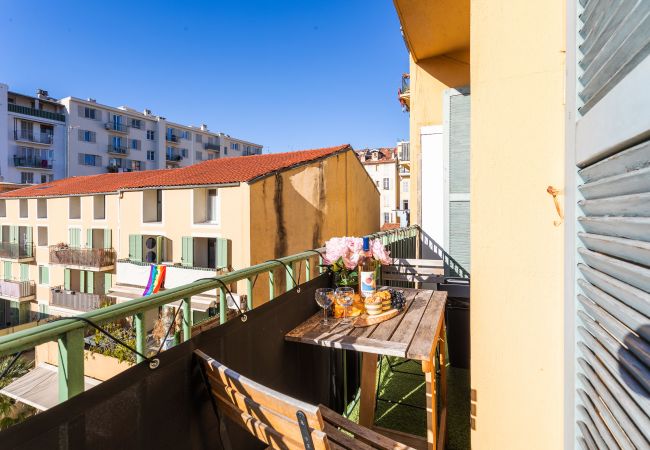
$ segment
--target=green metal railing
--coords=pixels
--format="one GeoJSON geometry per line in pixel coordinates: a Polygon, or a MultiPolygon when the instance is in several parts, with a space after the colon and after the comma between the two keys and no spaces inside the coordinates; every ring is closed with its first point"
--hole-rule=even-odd
{"type": "Polygon", "coordinates": [[[60,113],[51,112],[9,103],[8,105],[8,111],[47,119],[63,122],[65,122],[65,115],[60,113]]]}
{"type": "MultiPolygon", "coordinates": [[[[269,298],[271,302],[280,290],[277,285],[278,279],[274,275],[275,269],[283,269],[287,272],[285,286],[287,291],[293,288],[297,265],[299,271],[304,266],[305,274],[305,281],[309,281],[313,272],[322,272],[322,267],[317,271],[313,263],[318,259],[318,264],[322,264],[322,258],[317,251],[310,250],[275,260],[262,263],[211,278],[202,279],[186,285],[169,289],[159,293],[84,313],[78,316],[99,325],[133,316],[136,335],[136,350],[140,353],[145,354],[147,333],[144,317],[147,310],[180,301],[183,314],[183,340],[189,340],[192,328],[191,297],[215,289],[219,289],[219,321],[224,324],[227,319],[226,285],[246,279],[248,309],[253,309],[254,282],[257,276],[263,274],[269,274],[269,298]]],[[[84,331],[88,324],[76,319],[62,319],[0,337],[0,357],[33,348],[37,345],[54,340],[58,340],[59,352],[59,400],[64,401],[84,391],[84,331]]],[[[417,256],[420,229],[416,226],[372,234],[371,237],[378,238],[389,248],[395,257],[412,258],[417,256]]],[[[145,359],[138,355],[137,363],[145,359]]]]}

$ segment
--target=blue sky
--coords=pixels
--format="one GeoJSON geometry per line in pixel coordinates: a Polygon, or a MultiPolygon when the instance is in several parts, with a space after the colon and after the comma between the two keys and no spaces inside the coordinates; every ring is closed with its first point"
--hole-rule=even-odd
{"type": "Polygon", "coordinates": [[[395,98],[401,74],[408,70],[408,57],[399,29],[399,22],[390,0],[296,1],[70,1],[3,0],[0,18],[0,53],[4,56],[0,69],[0,81],[9,84],[11,90],[33,95],[36,88],[47,89],[53,97],[71,96],[96,98],[98,102],[116,106],[127,105],[140,110],[147,108],[174,121],[187,124],[207,123],[211,130],[220,131],[261,144],[273,152],[351,143],[355,148],[395,145],[396,140],[408,137],[408,119],[395,98]]]}

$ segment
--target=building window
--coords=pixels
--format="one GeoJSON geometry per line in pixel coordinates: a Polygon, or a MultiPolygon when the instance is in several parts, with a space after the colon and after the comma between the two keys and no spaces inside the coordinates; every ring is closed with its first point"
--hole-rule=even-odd
{"type": "Polygon", "coordinates": [[[218,223],[218,209],[219,211],[218,202],[217,189],[208,189],[207,194],[206,213],[207,221],[211,223],[218,223]]]}
{"type": "Polygon", "coordinates": [[[37,200],[37,218],[41,219],[46,218],[47,218],[47,199],[41,198],[37,200]]]}
{"type": "Polygon", "coordinates": [[[204,223],[219,224],[220,206],[217,188],[212,188],[210,189],[195,189],[194,192],[193,208],[194,212],[194,223],[204,223]]]}
{"type": "Polygon", "coordinates": [[[95,166],[101,166],[101,156],[94,155],[88,154],[82,154],[80,153],[78,158],[80,159],[78,161],[80,165],[95,166]]]}
{"type": "Polygon", "coordinates": [[[147,160],[150,161],[154,161],[155,159],[155,151],[150,151],[152,150],[148,151],[147,152],[147,160]]]}
{"type": "Polygon", "coordinates": [[[239,143],[231,143],[230,146],[231,150],[239,150],[239,143]]]}
{"type": "Polygon", "coordinates": [[[131,160],[130,163],[132,172],[133,171],[141,171],[142,169],[142,161],[136,160],[131,160]]]}
{"type": "Polygon", "coordinates": [[[180,153],[183,158],[187,158],[188,156],[188,150],[186,148],[182,148],[180,153]]]}
{"type": "Polygon", "coordinates": [[[92,131],[86,130],[78,130],[78,137],[79,141],[88,142],[92,143],[96,142],[96,133],[92,131]]]}
{"type": "Polygon", "coordinates": [[[209,160],[216,159],[216,155],[210,152],[209,152],[207,156],[208,157],[207,159],[209,160]]]}
{"type": "Polygon", "coordinates": [[[6,201],[5,199],[1,199],[0,202],[0,217],[6,217],[6,201]]]}
{"type": "Polygon", "coordinates": [[[44,174],[41,174],[40,179],[40,183],[43,184],[48,182],[48,176],[44,174]]]}
{"type": "Polygon", "coordinates": [[[141,141],[137,139],[131,139],[130,142],[130,148],[134,150],[140,150],[141,148],[141,141]]]}
{"type": "Polygon", "coordinates": [[[37,227],[37,245],[40,246],[47,246],[48,244],[48,228],[45,226],[41,226],[37,227]]]}
{"type": "Polygon", "coordinates": [[[195,134],[195,141],[198,143],[202,143],[203,141],[203,136],[199,134],[195,134]]]}
{"type": "Polygon", "coordinates": [[[409,191],[409,181],[405,180],[403,181],[402,182],[402,192],[404,193],[408,193],[409,191]]]}
{"type": "Polygon", "coordinates": [[[142,125],[142,123],[140,119],[131,119],[131,126],[132,128],[141,129],[142,125]]]}
{"type": "Polygon", "coordinates": [[[378,189],[380,187],[380,183],[377,179],[375,182],[378,189]]]}
{"type": "Polygon", "coordinates": [[[69,200],[69,219],[80,219],[81,217],[81,197],[76,196],[78,197],[70,197],[69,200]]]}
{"type": "Polygon", "coordinates": [[[407,200],[403,200],[402,203],[402,209],[404,210],[408,210],[409,208],[409,201],[407,200]]]}
{"type": "Polygon", "coordinates": [[[28,218],[28,200],[26,199],[20,199],[19,202],[19,217],[22,218],[28,218]]]}
{"type": "Polygon", "coordinates": [[[159,190],[143,190],[143,222],[149,223],[162,222],[162,190],[158,189],[159,190]]]}
{"type": "Polygon", "coordinates": [[[224,155],[227,155],[228,153],[228,147],[224,145],[223,147],[224,153],[224,155]]]}
{"type": "Polygon", "coordinates": [[[34,174],[31,172],[22,172],[21,175],[21,183],[24,184],[33,184],[34,180],[34,174]]]}
{"type": "Polygon", "coordinates": [[[96,120],[98,115],[96,109],[88,107],[84,107],[83,117],[90,119],[96,120]]]}
{"type": "Polygon", "coordinates": [[[147,130],[147,140],[155,140],[155,131],[153,130],[147,130]]]}
{"type": "Polygon", "coordinates": [[[384,213],[384,223],[390,223],[390,213],[384,213]]]}
{"type": "Polygon", "coordinates": [[[182,131],[181,134],[182,139],[191,140],[192,136],[191,132],[187,131],[182,131]]]}
{"type": "Polygon", "coordinates": [[[389,190],[390,188],[390,179],[388,178],[383,178],[383,189],[385,190],[389,190]]]}
{"type": "Polygon", "coordinates": [[[47,266],[39,266],[39,284],[44,285],[48,285],[49,283],[49,267],[47,266]]]}
{"type": "Polygon", "coordinates": [[[95,220],[101,220],[105,219],[105,195],[94,195],[93,198],[93,216],[95,220]]]}
{"type": "Polygon", "coordinates": [[[198,161],[202,161],[203,159],[203,153],[200,151],[196,151],[195,158],[198,161]]]}

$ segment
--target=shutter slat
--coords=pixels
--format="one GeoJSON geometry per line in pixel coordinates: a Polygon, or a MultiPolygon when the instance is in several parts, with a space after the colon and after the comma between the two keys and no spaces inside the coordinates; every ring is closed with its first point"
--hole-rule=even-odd
{"type": "Polygon", "coordinates": [[[587,248],[593,251],[603,253],[609,255],[628,261],[648,266],[650,266],[650,242],[639,241],[630,239],[626,239],[587,233],[578,233],[578,236],[585,246],[587,248]]]}
{"type": "Polygon", "coordinates": [[[643,169],[613,176],[579,186],[580,193],[587,199],[594,199],[606,197],[619,196],[641,193],[650,191],[650,167],[643,169]]]}
{"type": "Polygon", "coordinates": [[[650,294],[647,293],[615,278],[593,269],[584,264],[579,264],[578,268],[586,280],[630,307],[649,317],[650,315],[650,294]]]}
{"type": "Polygon", "coordinates": [[[585,262],[591,267],[608,274],[621,281],[647,292],[650,291],[650,269],[645,268],[598,253],[586,249],[581,247],[578,252],[585,262]]]}
{"type": "Polygon", "coordinates": [[[650,193],[629,195],[591,200],[581,200],[578,203],[584,214],[592,216],[615,216],[650,217],[650,193]]]}
{"type": "Polygon", "coordinates": [[[592,399],[581,389],[577,390],[579,396],[582,401],[586,411],[596,428],[606,447],[599,447],[599,448],[604,448],[612,450],[615,449],[620,449],[600,414],[596,410],[593,399],[592,399]]]}
{"type": "Polygon", "coordinates": [[[583,229],[589,233],[626,238],[650,242],[650,218],[624,217],[579,217],[578,220],[583,229]]]}
{"type": "Polygon", "coordinates": [[[640,169],[650,166],[650,141],[646,141],[622,152],[616,154],[596,163],[581,169],[578,173],[582,180],[586,183],[640,169]]]}

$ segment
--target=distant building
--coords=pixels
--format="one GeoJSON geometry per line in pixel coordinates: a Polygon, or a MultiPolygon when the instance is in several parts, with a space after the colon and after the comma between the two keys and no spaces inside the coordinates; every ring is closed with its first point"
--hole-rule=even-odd
{"type": "Polygon", "coordinates": [[[410,177],[410,141],[399,141],[397,144],[398,168],[399,182],[399,204],[398,208],[399,222],[401,226],[405,227],[410,225],[410,188],[411,184],[410,177]]]}
{"type": "MultiPolygon", "coordinates": [[[[95,308],[104,301],[121,301],[140,296],[147,282],[150,263],[167,264],[166,288],[174,287],[224,271],[242,268],[311,248],[318,248],[331,236],[364,235],[379,230],[379,195],[349,145],[338,147],[205,161],[188,168],[74,177],[0,194],[0,327],[22,323],[38,316],[74,314],[95,308]]],[[[205,316],[214,295],[193,297],[191,306],[197,322],[205,316]]],[[[268,299],[268,277],[260,276],[254,291],[255,304],[268,299]]],[[[277,272],[275,281],[284,280],[284,269],[277,272]]],[[[233,291],[247,293],[244,282],[233,291]]]]}
{"type": "Polygon", "coordinates": [[[400,194],[400,186],[399,181],[396,148],[377,148],[360,150],[356,152],[359,159],[372,179],[380,193],[380,222],[385,229],[384,224],[394,224],[399,222],[398,209],[400,194]]]}
{"type": "Polygon", "coordinates": [[[98,103],[93,99],[83,99],[68,97],[59,100],[49,97],[47,91],[39,90],[35,97],[10,92],[7,85],[0,83],[0,137],[7,136],[8,140],[0,139],[0,154],[6,154],[9,158],[0,158],[0,175],[3,181],[26,184],[39,184],[66,177],[114,172],[127,172],[154,169],[183,167],[203,161],[217,158],[261,154],[262,146],[221,133],[210,132],[205,124],[197,127],[178,124],[147,110],[140,112],[128,107],[114,107],[98,103]]]}

